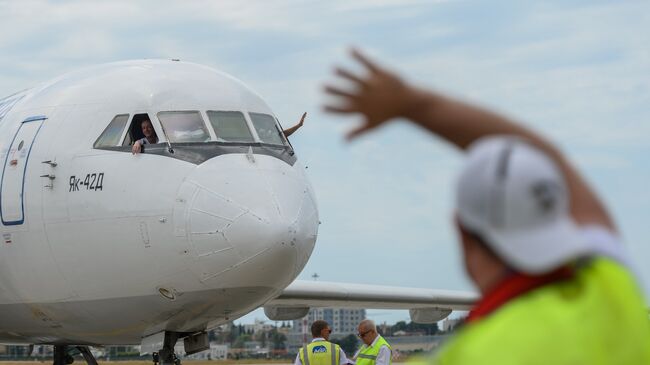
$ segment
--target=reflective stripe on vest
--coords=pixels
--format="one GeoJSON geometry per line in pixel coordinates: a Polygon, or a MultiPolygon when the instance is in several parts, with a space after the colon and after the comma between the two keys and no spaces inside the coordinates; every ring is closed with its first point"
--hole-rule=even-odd
{"type": "Polygon", "coordinates": [[[359,354],[358,357],[361,358],[367,359],[376,360],[377,356],[373,355],[363,354],[359,354]]]}
{"type": "Polygon", "coordinates": [[[317,341],[306,345],[301,348],[300,355],[300,359],[303,365],[339,365],[339,350],[338,345],[325,341],[317,341]],[[327,354],[327,350],[323,352],[313,352],[317,347],[321,347],[326,348],[326,346],[329,347],[330,356],[326,357],[321,355],[327,354]]]}

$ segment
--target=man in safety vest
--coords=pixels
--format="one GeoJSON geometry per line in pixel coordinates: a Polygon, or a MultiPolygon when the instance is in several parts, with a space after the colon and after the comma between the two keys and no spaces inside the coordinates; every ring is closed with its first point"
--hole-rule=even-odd
{"type": "Polygon", "coordinates": [[[329,338],[332,331],[327,322],[322,320],[317,320],[311,324],[311,331],[313,339],[310,343],[302,347],[296,357],[294,365],[346,365],[348,360],[344,352],[339,345],[329,342],[329,338]]]}
{"type": "Polygon", "coordinates": [[[481,292],[483,297],[470,313],[467,322],[427,363],[434,364],[556,364],[650,364],[650,323],[643,295],[622,248],[622,240],[614,223],[603,203],[578,172],[556,147],[538,134],[499,115],[408,84],[392,73],[376,65],[358,52],[352,54],[368,71],[367,76],[359,76],[342,69],[337,70],[338,75],[354,85],[350,90],[326,86],[327,93],[340,99],[341,103],[326,106],[326,110],[338,113],[360,113],[366,120],[348,135],[352,138],[395,118],[406,118],[467,152],[467,160],[457,182],[455,224],[459,235],[466,272],[481,292]]]}
{"type": "Polygon", "coordinates": [[[362,320],[358,327],[358,335],[364,344],[362,346],[357,352],[354,357],[356,365],[390,365],[392,362],[392,351],[391,347],[388,343],[377,331],[376,326],[372,320],[362,320]]]}

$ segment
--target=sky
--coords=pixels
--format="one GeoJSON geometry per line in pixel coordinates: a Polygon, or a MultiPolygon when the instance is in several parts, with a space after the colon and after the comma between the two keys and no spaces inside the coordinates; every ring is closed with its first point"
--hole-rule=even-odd
{"type": "MultiPolygon", "coordinates": [[[[416,0],[244,1],[14,1],[0,0],[0,96],[5,96],[76,69],[105,62],[148,58],[179,59],[215,67],[240,79],[265,99],[286,128],[296,122],[305,110],[308,114],[305,126],[290,138],[300,162],[305,165],[318,199],[321,224],[315,251],[299,278],[309,280],[317,272],[319,280],[458,290],[473,290],[461,266],[460,254],[451,222],[453,207],[453,186],[463,155],[433,136],[399,119],[349,144],[342,135],[357,122],[356,118],[327,115],[321,109],[327,98],[322,91],[323,84],[337,82],[331,73],[335,64],[361,70],[348,56],[349,46],[356,46],[385,67],[400,73],[407,81],[494,109],[541,132],[565,150],[607,204],[619,226],[629,252],[637,266],[646,293],[650,293],[650,193],[650,107],[650,3],[646,1],[420,1],[416,0]]],[[[369,317],[383,323],[409,319],[407,311],[369,311],[369,317]]],[[[265,317],[259,310],[241,319],[246,322],[265,317]]]]}

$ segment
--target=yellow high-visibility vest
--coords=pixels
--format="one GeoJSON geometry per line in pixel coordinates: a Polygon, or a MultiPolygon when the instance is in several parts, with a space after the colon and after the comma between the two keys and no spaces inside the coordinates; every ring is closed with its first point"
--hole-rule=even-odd
{"type": "Polygon", "coordinates": [[[438,352],[428,359],[420,359],[417,363],[442,365],[461,364],[497,364],[501,365],[518,364],[535,365],[540,364],[569,365],[583,364],[596,365],[617,365],[650,364],[650,321],[643,296],[634,278],[626,268],[615,262],[605,258],[594,258],[589,262],[576,268],[575,276],[569,280],[546,285],[513,299],[486,317],[466,325],[438,352]]]}
{"type": "MultiPolygon", "coordinates": [[[[384,338],[379,335],[372,346],[368,346],[364,344],[357,355],[356,361],[356,365],[375,365],[377,357],[382,346],[387,346],[392,353],[392,348],[384,338]]],[[[393,363],[390,355],[389,360],[389,365],[393,363]]]]}
{"type": "Polygon", "coordinates": [[[336,344],[326,341],[315,341],[302,347],[299,354],[302,365],[339,365],[340,359],[340,346],[336,344]]]}

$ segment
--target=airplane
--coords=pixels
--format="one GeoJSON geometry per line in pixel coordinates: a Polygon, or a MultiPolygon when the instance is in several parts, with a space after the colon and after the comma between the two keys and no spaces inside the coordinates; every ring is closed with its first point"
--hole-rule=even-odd
{"type": "Polygon", "coordinates": [[[70,364],[76,348],[90,365],[97,364],[87,346],[135,344],[162,364],[180,363],[173,350],[177,340],[183,338],[186,354],[208,349],[207,330],[240,317],[261,306],[272,321],[303,318],[311,307],[342,306],[364,308],[409,309],[413,320],[432,323],[445,317],[453,310],[468,310],[477,299],[476,293],[296,280],[314,249],[320,222],[314,190],[271,108],[258,94],[230,75],[202,65],[176,60],[134,60],[97,65],[67,74],[0,100],[0,227],[0,342],[19,344],[45,344],[54,345],[54,365],[70,364]],[[158,139],[156,143],[143,144],[142,153],[132,154],[132,143],[143,138],[142,121],[149,120],[158,139]]]}

